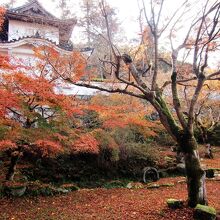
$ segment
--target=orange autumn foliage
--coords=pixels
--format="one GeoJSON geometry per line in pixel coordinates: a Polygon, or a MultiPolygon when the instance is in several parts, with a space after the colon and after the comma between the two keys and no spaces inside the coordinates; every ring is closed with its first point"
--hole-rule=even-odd
{"type": "MultiPolygon", "coordinates": [[[[42,76],[35,76],[31,77],[21,72],[17,72],[9,74],[2,74],[2,84],[0,87],[0,91],[2,95],[0,99],[0,110],[2,110],[3,102],[5,107],[15,107],[21,106],[25,103],[29,106],[30,109],[35,110],[35,108],[39,107],[43,108],[45,105],[48,108],[54,108],[58,107],[62,109],[67,115],[71,115],[75,113],[79,114],[81,111],[79,106],[75,98],[71,96],[67,96],[62,94],[56,94],[55,91],[56,84],[42,76]]],[[[20,113],[27,114],[26,109],[19,108],[20,113]]]]}
{"type": "Polygon", "coordinates": [[[34,145],[38,148],[37,149],[40,153],[42,157],[49,157],[54,156],[59,153],[62,152],[62,148],[60,144],[59,143],[47,140],[39,140],[35,142],[34,141],[34,145]]]}
{"type": "Polygon", "coordinates": [[[72,150],[74,153],[78,153],[80,152],[85,153],[89,153],[98,154],[99,152],[99,144],[97,140],[90,134],[86,133],[88,134],[83,134],[73,143],[72,150]]]}
{"type": "Polygon", "coordinates": [[[127,121],[124,121],[124,120],[117,117],[113,117],[110,119],[108,119],[104,121],[103,126],[104,128],[108,128],[112,129],[116,127],[122,128],[126,127],[127,123],[127,121]]]}
{"type": "Polygon", "coordinates": [[[86,64],[86,60],[79,51],[75,50],[70,54],[72,55],[61,54],[54,49],[50,47],[45,46],[41,46],[34,49],[35,55],[40,61],[41,66],[43,64],[41,63],[47,64],[51,67],[53,71],[52,75],[57,78],[61,77],[61,78],[66,80],[70,80],[73,82],[80,80],[83,76],[87,75],[86,64]]]}
{"type": "Polygon", "coordinates": [[[3,23],[4,23],[4,22],[5,8],[4,8],[0,6],[0,31],[1,31],[3,23]]]}
{"type": "Polygon", "coordinates": [[[0,117],[5,117],[8,111],[8,108],[15,108],[19,106],[18,99],[18,97],[10,91],[5,90],[5,89],[0,87],[0,117]]]}
{"type": "Polygon", "coordinates": [[[32,144],[24,144],[18,148],[17,144],[12,142],[11,140],[3,140],[1,141],[0,142],[0,151],[5,152],[3,151],[13,150],[11,151],[17,150],[21,151],[38,152],[41,157],[49,157],[56,156],[57,154],[62,152],[62,148],[60,144],[56,142],[45,140],[38,140],[36,141],[32,144]]]}
{"type": "Polygon", "coordinates": [[[0,54],[0,68],[3,68],[5,70],[9,70],[13,69],[12,65],[9,63],[9,58],[7,56],[3,55],[0,54]]]}
{"type": "MultiPolygon", "coordinates": [[[[16,64],[12,64],[10,57],[2,57],[5,63],[1,62],[1,71],[0,96],[0,126],[5,131],[1,138],[2,140],[0,150],[8,150],[17,145],[11,143],[17,143],[24,140],[27,144],[19,149],[22,151],[38,152],[40,156],[47,157],[53,156],[61,152],[64,147],[69,146],[70,139],[74,139],[74,135],[71,135],[67,138],[55,132],[64,131],[69,134],[74,133],[67,130],[67,126],[71,126],[71,120],[74,114],[78,115],[82,113],[80,103],[74,96],[68,96],[63,94],[59,94],[56,89],[59,84],[52,78],[47,70],[40,72],[39,65],[34,64],[31,69],[23,64],[17,68],[16,64]],[[54,125],[57,129],[52,129],[54,125]],[[61,120],[66,120],[66,123],[61,120]]],[[[55,52],[53,55],[57,55],[55,52]]]]}
{"type": "Polygon", "coordinates": [[[6,151],[10,149],[16,149],[17,148],[15,143],[14,143],[10,140],[4,140],[0,141],[0,151],[6,151]]]}
{"type": "Polygon", "coordinates": [[[146,137],[155,136],[158,134],[155,132],[163,129],[159,122],[160,121],[151,121],[146,119],[145,117],[153,112],[153,109],[148,105],[135,98],[119,95],[103,96],[99,95],[94,97],[93,97],[90,104],[87,108],[94,110],[100,114],[100,117],[103,122],[103,128],[105,129],[124,128],[131,125],[140,127],[144,133],[146,137]]]}

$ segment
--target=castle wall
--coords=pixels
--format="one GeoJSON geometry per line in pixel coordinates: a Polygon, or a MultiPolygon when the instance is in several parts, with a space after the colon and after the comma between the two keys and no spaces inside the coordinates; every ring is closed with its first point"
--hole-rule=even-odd
{"type": "Polygon", "coordinates": [[[59,44],[59,32],[58,28],[46,25],[43,25],[35,23],[31,23],[14,20],[9,20],[9,41],[14,39],[18,40],[17,39],[24,37],[30,36],[34,36],[36,33],[37,31],[40,35],[40,36],[46,39],[48,39],[54,42],[56,42],[56,44],[59,44]]]}

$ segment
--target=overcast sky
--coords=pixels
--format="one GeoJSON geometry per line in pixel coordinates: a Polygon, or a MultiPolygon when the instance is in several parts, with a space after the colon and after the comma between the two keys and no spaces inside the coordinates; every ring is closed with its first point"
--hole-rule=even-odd
{"type": "MultiPolygon", "coordinates": [[[[124,31],[124,35],[129,38],[127,39],[138,38],[140,32],[139,28],[138,19],[139,14],[138,3],[142,3],[142,0],[106,0],[110,5],[116,8],[117,15],[124,31]]],[[[187,23],[187,19],[191,19],[192,16],[195,16],[202,6],[207,0],[187,0],[191,3],[190,7],[193,8],[189,17],[183,20],[183,24],[182,31],[179,31],[177,39],[181,39],[184,35],[184,28],[186,33],[189,23],[187,23]]],[[[171,16],[173,11],[180,7],[185,0],[165,0],[165,3],[161,20],[162,22],[166,16],[171,16]]],[[[56,8],[55,3],[51,0],[38,0],[44,8],[56,16],[59,16],[59,12],[56,8]]],[[[79,7],[81,0],[69,0],[72,6],[71,11],[76,17],[80,18],[80,12],[79,7]]],[[[73,42],[77,44],[80,38],[77,37],[80,36],[79,28],[75,27],[73,34],[73,42]]],[[[25,3],[25,0],[17,0],[16,6],[19,6],[25,3]]],[[[151,9],[147,5],[151,0],[145,0],[146,6],[147,10],[151,9]]],[[[0,4],[9,2],[7,0],[0,0],[0,4]]],[[[211,3],[217,0],[210,0],[211,3]]],[[[163,43],[164,45],[164,41],[162,38],[163,43]]]]}
{"type": "MultiPolygon", "coordinates": [[[[138,31],[138,25],[135,25],[138,15],[138,11],[137,0],[108,0],[109,4],[116,8],[117,8],[117,12],[119,19],[122,24],[124,30],[128,30],[126,32],[130,37],[131,38],[136,36],[138,31]]],[[[46,10],[50,12],[56,16],[59,16],[59,13],[55,6],[55,3],[51,0],[38,0],[46,10]]],[[[80,12],[79,7],[81,0],[70,0],[72,5],[76,5],[72,8],[73,15],[74,13],[78,18],[80,16],[80,12]]],[[[23,5],[26,1],[24,0],[17,0],[17,2],[14,6],[19,6],[23,5]]],[[[75,37],[79,31],[77,27],[74,29],[73,37],[75,33],[75,37]]],[[[8,2],[8,0],[0,0],[0,4],[3,4],[8,2]]]]}
{"type": "MultiPolygon", "coordinates": [[[[138,39],[140,34],[138,22],[139,11],[137,1],[142,2],[142,0],[106,0],[109,4],[117,9],[117,14],[120,21],[124,30],[124,36],[127,36],[128,39],[132,39],[134,38],[138,39]]],[[[176,39],[177,39],[177,44],[179,44],[178,41],[180,41],[181,37],[184,37],[188,29],[189,25],[189,20],[201,11],[201,8],[207,0],[187,0],[191,3],[190,5],[191,11],[189,15],[183,19],[182,24],[182,30],[178,31],[176,39]]],[[[166,16],[172,15],[172,12],[181,6],[181,4],[186,0],[165,0],[164,10],[163,11],[163,15],[161,21],[163,21],[166,16]]],[[[55,3],[51,0],[38,0],[46,10],[50,12],[59,18],[59,13],[56,8],[55,3]]],[[[70,10],[79,18],[80,14],[79,5],[82,0],[69,0],[73,6],[70,10]]],[[[72,38],[73,43],[79,43],[82,35],[79,28],[75,27],[72,38]]],[[[162,38],[160,41],[161,45],[167,49],[170,49],[170,44],[166,42],[166,38],[162,38]]],[[[25,3],[25,0],[17,0],[16,6],[19,6],[25,3]]],[[[0,0],[0,5],[8,2],[8,0],[0,0]]],[[[219,0],[208,0],[212,3],[219,0]]],[[[151,0],[145,0],[146,5],[151,0]]],[[[149,10],[149,6],[146,6],[146,9],[149,10]]],[[[215,56],[214,60],[218,59],[215,56]]]]}
{"type": "MultiPolygon", "coordinates": [[[[109,4],[116,8],[117,8],[117,14],[124,30],[125,34],[129,39],[137,37],[139,32],[139,26],[137,21],[139,13],[139,11],[137,1],[141,2],[141,0],[106,0],[109,4]]],[[[39,0],[39,1],[45,8],[47,10],[56,16],[58,15],[59,17],[59,13],[55,6],[55,3],[51,0],[39,0]]],[[[185,0],[166,0],[167,4],[166,5],[166,10],[165,10],[167,14],[171,13],[174,9],[178,8],[178,6],[185,0]]],[[[80,16],[80,12],[79,7],[81,0],[70,0],[71,4],[74,5],[72,9],[73,15],[74,13],[78,17],[80,16]]],[[[19,6],[25,3],[25,0],[17,0],[16,6],[19,6]]],[[[77,35],[80,36],[76,33],[80,30],[76,27],[73,33],[74,39],[77,35]]],[[[1,0],[1,3],[6,3],[9,1],[7,0],[1,0]]],[[[149,3],[149,0],[144,1],[149,3]]],[[[189,0],[192,1],[196,1],[194,0],[189,0]]],[[[202,1],[206,1],[204,0],[199,0],[202,1]]]]}

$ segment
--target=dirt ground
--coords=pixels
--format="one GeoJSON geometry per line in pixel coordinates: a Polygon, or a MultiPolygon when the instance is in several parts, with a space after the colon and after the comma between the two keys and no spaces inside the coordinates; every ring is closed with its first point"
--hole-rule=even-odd
{"type": "MultiPolygon", "coordinates": [[[[192,219],[193,210],[189,208],[185,207],[181,209],[173,210],[168,208],[165,201],[169,198],[183,199],[185,202],[187,198],[187,193],[185,179],[184,177],[174,177],[170,178],[163,178],[155,183],[161,186],[158,188],[147,188],[147,184],[142,186],[145,188],[137,189],[118,188],[112,189],[97,188],[93,189],[82,189],[62,195],[54,196],[46,196],[30,197],[26,196],[19,198],[0,198],[0,220],[91,220],[118,220],[130,220],[134,219],[139,220],[181,220],[183,219],[188,220],[192,219]]],[[[214,207],[219,214],[220,210],[220,175],[214,179],[207,179],[206,183],[209,205],[214,207]]],[[[220,168],[220,152],[217,152],[214,160],[206,159],[202,159],[202,164],[207,167],[211,167],[220,168]]]]}

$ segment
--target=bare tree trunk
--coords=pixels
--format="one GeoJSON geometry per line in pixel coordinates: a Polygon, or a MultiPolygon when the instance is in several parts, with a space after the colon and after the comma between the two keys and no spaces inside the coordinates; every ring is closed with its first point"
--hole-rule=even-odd
{"type": "MultiPolygon", "coordinates": [[[[163,106],[164,110],[166,109],[166,111],[158,111],[159,113],[160,119],[165,128],[170,128],[166,130],[173,135],[171,137],[175,137],[175,141],[179,144],[181,152],[183,153],[185,162],[187,181],[188,198],[188,202],[189,206],[194,207],[198,204],[207,204],[206,188],[205,183],[205,172],[201,167],[199,155],[197,149],[197,142],[193,135],[189,133],[187,127],[185,131],[184,131],[180,129],[175,125],[174,120],[166,107],[165,103],[163,106]]],[[[160,101],[161,102],[162,98],[160,101]]]]}
{"type": "Polygon", "coordinates": [[[19,159],[20,153],[17,151],[16,151],[12,153],[11,156],[11,160],[8,171],[6,175],[6,180],[13,181],[14,179],[15,172],[16,170],[16,166],[19,159]]]}
{"type": "Polygon", "coordinates": [[[203,205],[207,204],[207,199],[205,181],[205,172],[202,168],[200,162],[199,154],[197,150],[197,145],[196,140],[192,137],[184,141],[186,144],[182,147],[184,155],[186,170],[187,180],[188,200],[188,204],[190,207],[194,207],[198,204],[203,204],[203,205]]]}

